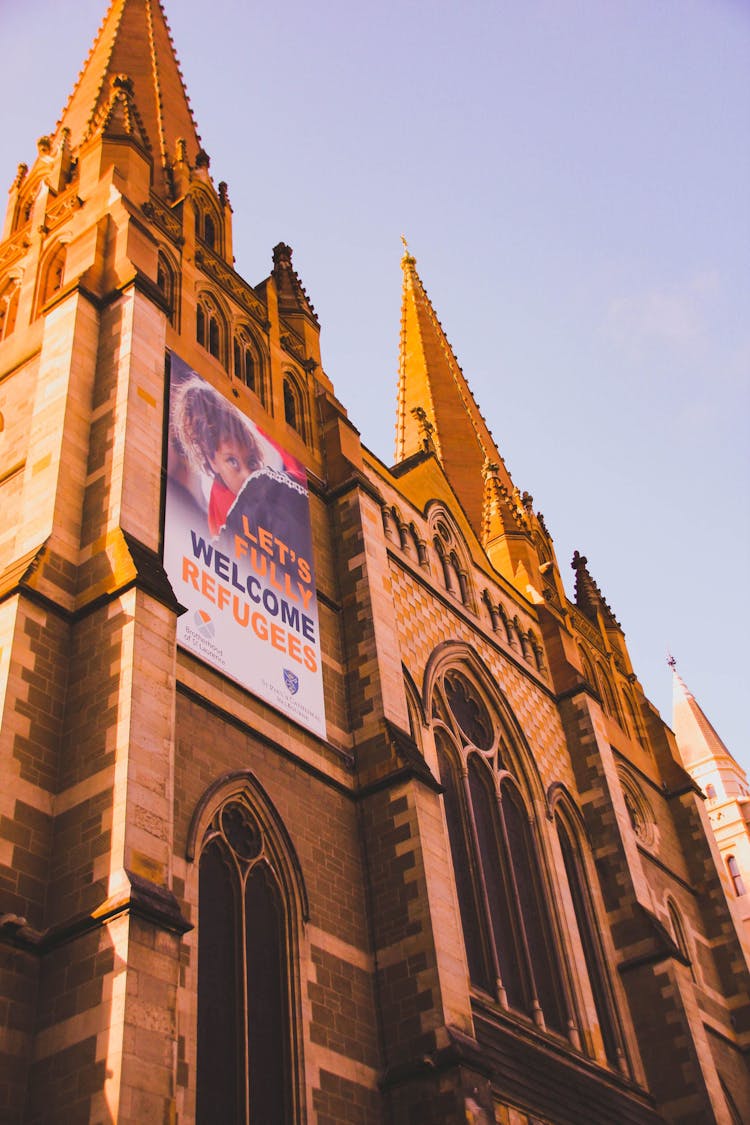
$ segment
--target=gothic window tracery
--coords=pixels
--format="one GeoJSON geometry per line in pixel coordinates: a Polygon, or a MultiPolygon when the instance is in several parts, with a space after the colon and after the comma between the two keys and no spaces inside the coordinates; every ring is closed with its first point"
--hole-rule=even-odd
{"type": "MultiPolygon", "coordinates": [[[[442,576],[444,589],[468,608],[473,608],[473,596],[469,576],[468,551],[452,518],[444,508],[436,505],[430,514],[429,521],[432,544],[439,561],[438,573],[442,576]]],[[[427,560],[425,552],[425,565],[427,560]]]]}
{"type": "Polygon", "coordinates": [[[284,415],[286,422],[304,438],[306,434],[304,399],[304,395],[298,379],[292,372],[285,372],[283,384],[283,395],[284,415]]]}
{"type": "Polygon", "coordinates": [[[622,787],[623,799],[631,827],[639,842],[649,847],[654,844],[656,836],[655,818],[652,810],[641,789],[630,772],[620,767],[618,773],[622,787]]]}
{"type": "Polygon", "coordinates": [[[209,249],[218,254],[222,253],[221,224],[212,202],[204,191],[199,191],[194,201],[195,219],[195,226],[197,238],[209,249]]]}
{"type": "Polygon", "coordinates": [[[501,1005],[534,1020],[541,1027],[566,1035],[571,1025],[557,946],[545,892],[544,870],[529,808],[529,796],[511,769],[506,741],[512,742],[511,733],[503,730],[499,718],[472,678],[452,667],[437,680],[432,704],[440,779],[444,789],[443,801],[471,982],[494,997],[501,1005]]]}
{"type": "Polygon", "coordinates": [[[278,881],[267,836],[256,814],[241,797],[233,796],[219,807],[204,834],[199,864],[198,1019],[196,1125],[210,1125],[218,1120],[244,1125],[264,1125],[271,1121],[291,1125],[293,1118],[292,1098],[288,910],[286,897],[278,881]]]}
{"type": "Polygon", "coordinates": [[[225,356],[225,349],[226,329],[223,317],[214,299],[208,293],[202,293],[198,299],[196,314],[196,338],[198,343],[207,350],[210,354],[223,363],[225,356]]]}
{"type": "Polygon", "coordinates": [[[259,353],[252,336],[247,328],[243,326],[236,330],[233,341],[233,372],[235,377],[263,400],[263,390],[262,367],[259,353]]]}

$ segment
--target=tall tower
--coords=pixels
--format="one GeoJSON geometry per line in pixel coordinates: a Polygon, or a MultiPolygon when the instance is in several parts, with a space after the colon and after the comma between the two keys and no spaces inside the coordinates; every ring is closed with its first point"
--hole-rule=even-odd
{"type": "Polygon", "coordinates": [[[745,772],[729,751],[677,671],[675,659],[669,658],[673,676],[673,702],[672,725],[683,764],[705,795],[709,820],[724,866],[728,897],[741,917],[750,938],[750,786],[745,772]]]}

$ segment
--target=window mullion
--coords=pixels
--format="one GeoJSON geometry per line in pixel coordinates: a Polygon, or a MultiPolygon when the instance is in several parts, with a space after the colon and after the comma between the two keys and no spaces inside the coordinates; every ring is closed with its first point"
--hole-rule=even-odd
{"type": "Polygon", "coordinates": [[[248,993],[248,984],[249,976],[247,958],[247,911],[246,906],[247,880],[250,869],[246,869],[241,875],[240,884],[241,889],[240,918],[240,955],[243,1003],[242,1017],[239,1023],[241,1031],[238,1037],[241,1050],[240,1059],[241,1064],[240,1069],[243,1080],[243,1087],[244,1125],[249,1125],[250,1121],[249,1043],[248,1038],[248,1023],[247,1018],[249,998],[248,993]]]}
{"type": "Polygon", "coordinates": [[[481,858],[481,851],[478,832],[471,797],[467,765],[462,764],[461,776],[470,841],[470,853],[474,860],[474,877],[478,886],[479,905],[483,916],[481,928],[483,944],[490,956],[491,967],[495,980],[497,998],[504,1008],[509,1008],[507,993],[502,980],[497,950],[493,932],[489,899],[481,858]]]}
{"type": "Polygon", "coordinates": [[[545,1029],[544,1014],[539,1000],[520,894],[516,876],[503,808],[502,794],[497,792],[497,802],[502,846],[501,850],[506,862],[506,874],[515,910],[518,930],[519,951],[522,955],[519,959],[525,970],[524,974],[529,992],[531,1012],[535,1023],[543,1029],[545,1029]]]}

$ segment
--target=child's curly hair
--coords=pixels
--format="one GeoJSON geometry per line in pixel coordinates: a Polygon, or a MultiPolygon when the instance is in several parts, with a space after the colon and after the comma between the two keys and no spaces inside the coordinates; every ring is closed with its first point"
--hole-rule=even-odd
{"type": "Polygon", "coordinates": [[[173,433],[190,464],[198,471],[213,473],[211,463],[221,442],[227,440],[235,442],[241,450],[251,472],[261,468],[264,462],[260,447],[249,428],[234,407],[209,385],[197,376],[185,381],[177,390],[172,412],[172,423],[173,433]]]}

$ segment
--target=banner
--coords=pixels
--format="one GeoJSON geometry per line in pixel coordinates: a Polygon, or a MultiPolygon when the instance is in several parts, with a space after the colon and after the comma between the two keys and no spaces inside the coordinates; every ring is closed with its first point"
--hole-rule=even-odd
{"type": "Polygon", "coordinates": [[[170,396],[164,548],[164,564],[175,594],[188,611],[178,619],[177,635],[180,645],[315,733],[325,737],[324,697],[306,469],[176,355],[170,352],[170,396]]]}

